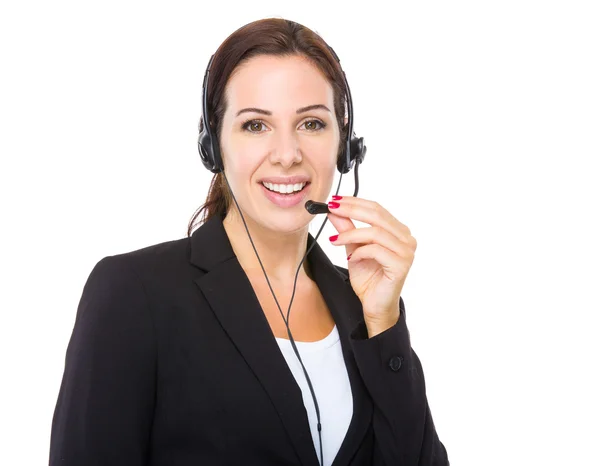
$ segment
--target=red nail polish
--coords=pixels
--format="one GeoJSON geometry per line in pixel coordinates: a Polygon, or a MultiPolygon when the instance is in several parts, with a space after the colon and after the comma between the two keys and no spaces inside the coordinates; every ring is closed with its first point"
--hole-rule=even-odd
{"type": "Polygon", "coordinates": [[[329,240],[333,242],[334,241],[336,241],[339,235],[334,235],[330,237],[329,236],[329,240]]]}
{"type": "Polygon", "coordinates": [[[347,260],[351,260],[350,259],[352,255],[351,253],[347,258],[347,260]]]}
{"type": "Polygon", "coordinates": [[[340,205],[339,203],[335,202],[329,202],[328,205],[329,208],[334,209],[339,207],[340,205]]]}
{"type": "Polygon", "coordinates": [[[333,195],[332,198],[334,200],[340,200],[344,197],[337,195],[333,195]]]}

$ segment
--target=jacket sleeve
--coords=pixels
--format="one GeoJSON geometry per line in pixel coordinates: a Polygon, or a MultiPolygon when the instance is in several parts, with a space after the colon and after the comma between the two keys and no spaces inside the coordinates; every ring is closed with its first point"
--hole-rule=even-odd
{"type": "Polygon", "coordinates": [[[143,285],[126,262],[127,257],[111,256],[98,261],[88,277],[77,310],[74,327],[67,347],[64,371],[52,422],[49,461],[50,466],[70,466],[92,465],[114,466],[119,465],[138,466],[146,463],[155,402],[156,349],[154,328],[143,285]]]}
{"type": "Polygon", "coordinates": [[[373,465],[382,464],[388,466],[445,466],[449,465],[446,449],[438,438],[427,400],[423,368],[419,359],[411,347],[403,300],[399,298],[401,315],[395,326],[369,339],[364,321],[360,322],[351,334],[350,341],[361,376],[374,402],[373,426],[375,438],[373,465]]]}

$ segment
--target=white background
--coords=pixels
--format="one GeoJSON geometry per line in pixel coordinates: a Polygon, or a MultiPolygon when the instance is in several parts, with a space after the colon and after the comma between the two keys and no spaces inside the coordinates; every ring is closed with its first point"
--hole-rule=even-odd
{"type": "MultiPolygon", "coordinates": [[[[369,151],[360,171],[360,197],[377,201],[410,228],[419,245],[403,293],[413,345],[424,366],[428,396],[438,434],[448,450],[451,463],[458,466],[599,464],[598,339],[599,286],[600,14],[592,1],[402,2],[391,8],[387,2],[244,2],[120,2],[4,2],[0,10],[1,83],[0,87],[1,317],[0,465],[47,464],[51,422],[64,366],[64,358],[82,288],[93,266],[103,257],[186,236],[188,220],[205,199],[212,174],[203,168],[196,147],[197,125],[201,110],[201,84],[208,58],[232,31],[253,20],[274,16],[295,20],[317,31],[339,54],[354,97],[356,133],[365,138],[369,151]]],[[[330,247],[327,237],[336,232],[329,222],[318,240],[335,263],[345,265],[344,248],[330,247]]],[[[352,173],[343,179],[341,194],[353,193],[352,173]]],[[[310,227],[314,235],[323,220],[322,215],[310,227]]]]}

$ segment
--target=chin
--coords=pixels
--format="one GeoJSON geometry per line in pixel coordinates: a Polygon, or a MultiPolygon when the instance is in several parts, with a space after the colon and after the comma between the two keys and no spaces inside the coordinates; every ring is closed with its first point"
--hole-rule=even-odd
{"type": "Polygon", "coordinates": [[[259,216],[254,220],[266,229],[282,233],[292,233],[300,231],[306,228],[310,222],[310,215],[304,208],[296,210],[278,213],[272,213],[259,216]]]}

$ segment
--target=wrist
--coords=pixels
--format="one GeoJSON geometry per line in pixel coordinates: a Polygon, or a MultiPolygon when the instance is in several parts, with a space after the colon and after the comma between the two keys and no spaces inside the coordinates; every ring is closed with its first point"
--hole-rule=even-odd
{"type": "Polygon", "coordinates": [[[395,313],[390,313],[389,316],[384,319],[365,319],[365,324],[369,338],[375,337],[377,335],[389,329],[395,325],[398,321],[400,317],[400,312],[398,308],[395,313]]]}

